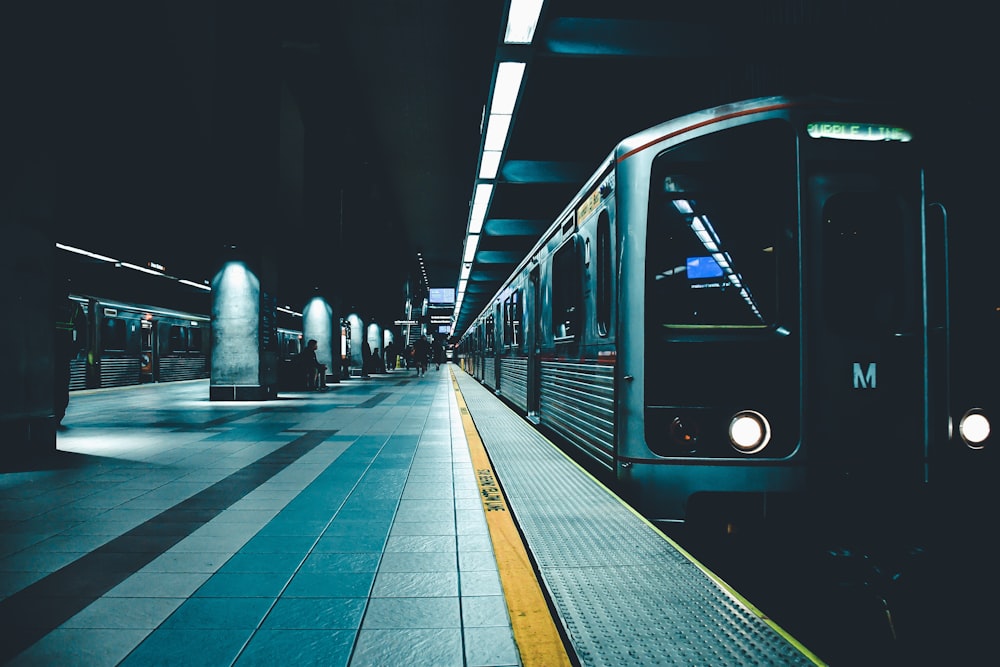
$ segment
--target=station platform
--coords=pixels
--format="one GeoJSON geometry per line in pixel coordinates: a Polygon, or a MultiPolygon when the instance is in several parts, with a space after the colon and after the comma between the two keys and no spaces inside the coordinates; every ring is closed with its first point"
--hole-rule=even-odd
{"type": "Polygon", "coordinates": [[[473,379],[449,363],[419,378],[413,370],[344,380],[324,392],[285,393],[268,402],[210,402],[207,379],[73,393],[56,452],[28,466],[0,471],[0,663],[15,665],[379,665],[436,666],[587,665],[820,665],[819,660],[594,480],[473,379]]]}

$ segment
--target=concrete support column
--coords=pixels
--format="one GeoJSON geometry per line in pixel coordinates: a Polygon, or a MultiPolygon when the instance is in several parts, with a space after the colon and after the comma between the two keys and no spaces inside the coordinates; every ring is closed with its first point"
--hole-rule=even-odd
{"type": "Polygon", "coordinates": [[[326,366],[326,374],[328,382],[337,369],[334,360],[334,351],[339,345],[339,341],[335,341],[335,334],[333,314],[333,308],[324,298],[317,296],[311,299],[303,309],[302,319],[304,347],[311,340],[317,340],[317,349],[316,353],[318,362],[326,366]]]}
{"type": "MultiPolygon", "coordinates": [[[[54,243],[39,232],[21,224],[0,222],[0,236],[4,246],[0,254],[0,312],[4,313],[5,323],[0,328],[0,462],[28,458],[55,451],[57,421],[54,406],[56,367],[54,330],[55,314],[53,263],[54,243]]],[[[69,385],[60,387],[64,393],[69,385]]]]}
{"type": "Polygon", "coordinates": [[[347,327],[350,329],[350,337],[349,364],[350,368],[357,369],[359,374],[363,374],[361,370],[363,362],[363,345],[365,333],[362,318],[356,313],[351,313],[345,318],[347,327]]]}
{"type": "Polygon", "coordinates": [[[232,260],[226,262],[212,280],[212,343],[210,400],[266,400],[276,398],[278,354],[274,270],[254,270],[244,261],[232,260]]]}

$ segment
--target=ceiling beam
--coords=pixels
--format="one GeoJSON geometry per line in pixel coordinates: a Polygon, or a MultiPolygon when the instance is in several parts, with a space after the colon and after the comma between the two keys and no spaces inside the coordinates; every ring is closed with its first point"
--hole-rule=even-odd
{"type": "Polygon", "coordinates": [[[552,221],[541,219],[512,219],[493,218],[485,220],[482,233],[488,236],[513,236],[538,237],[547,229],[552,221]]]}
{"type": "Polygon", "coordinates": [[[582,184],[592,174],[592,165],[577,162],[557,161],[523,160],[511,160],[504,163],[501,170],[501,175],[504,180],[510,183],[566,184],[582,184]]]}

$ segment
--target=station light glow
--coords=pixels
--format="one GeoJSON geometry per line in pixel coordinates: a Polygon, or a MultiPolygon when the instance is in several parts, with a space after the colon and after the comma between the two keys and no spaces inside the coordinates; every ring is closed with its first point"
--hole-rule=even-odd
{"type": "Polygon", "coordinates": [[[126,262],[117,263],[122,267],[127,268],[146,273],[151,275],[160,276],[165,276],[162,272],[126,262]]]}
{"type": "Polygon", "coordinates": [[[495,179],[499,170],[500,160],[502,153],[501,151],[484,151],[481,158],[479,177],[485,179],[495,179]]]}
{"type": "Polygon", "coordinates": [[[469,263],[473,261],[478,246],[479,238],[479,234],[469,234],[466,239],[465,251],[463,261],[469,263]]]}
{"type": "Polygon", "coordinates": [[[497,151],[502,151],[505,145],[508,132],[512,118],[510,115],[500,114],[491,114],[489,117],[484,146],[484,150],[497,151]]]}
{"type": "Polygon", "coordinates": [[[525,67],[525,63],[521,62],[508,61],[502,62],[498,65],[496,81],[490,108],[490,115],[512,115],[516,104],[525,67]]]}
{"type": "Polygon", "coordinates": [[[207,291],[211,291],[211,287],[208,285],[198,283],[184,279],[178,279],[179,283],[198,288],[207,291]]]}
{"type": "Polygon", "coordinates": [[[504,38],[504,42],[508,44],[531,44],[544,1],[545,0],[511,0],[504,38]]]}
{"type": "Polygon", "coordinates": [[[55,246],[59,249],[74,253],[111,263],[118,263],[118,260],[113,258],[95,253],[82,249],[66,245],[59,243],[55,243],[55,246]]]}

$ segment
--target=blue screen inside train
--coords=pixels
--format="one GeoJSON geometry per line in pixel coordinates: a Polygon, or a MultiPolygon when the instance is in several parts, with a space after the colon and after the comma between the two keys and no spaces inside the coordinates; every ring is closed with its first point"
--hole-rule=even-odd
{"type": "Polygon", "coordinates": [[[709,256],[701,256],[697,257],[688,257],[686,261],[687,275],[690,280],[721,277],[724,274],[722,269],[713,257],[709,256]]]}

